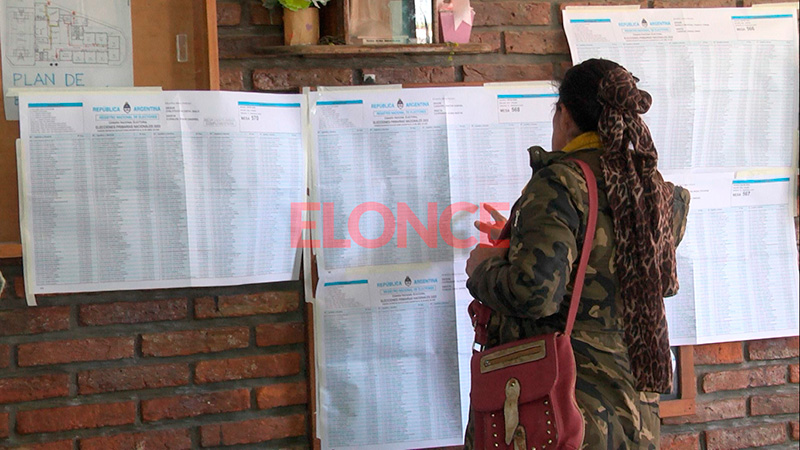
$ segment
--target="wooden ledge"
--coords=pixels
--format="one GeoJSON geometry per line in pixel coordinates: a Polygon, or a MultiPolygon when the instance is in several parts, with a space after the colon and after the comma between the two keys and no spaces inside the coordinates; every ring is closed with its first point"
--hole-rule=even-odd
{"type": "Polygon", "coordinates": [[[22,257],[22,246],[20,243],[10,242],[0,242],[0,259],[13,259],[22,257]]]}
{"type": "Polygon", "coordinates": [[[345,55],[354,56],[380,56],[401,54],[418,55],[480,54],[492,52],[491,44],[479,43],[455,44],[444,43],[442,44],[364,45],[313,45],[275,46],[261,47],[256,50],[259,56],[299,56],[323,58],[328,57],[337,57],[345,55]]]}

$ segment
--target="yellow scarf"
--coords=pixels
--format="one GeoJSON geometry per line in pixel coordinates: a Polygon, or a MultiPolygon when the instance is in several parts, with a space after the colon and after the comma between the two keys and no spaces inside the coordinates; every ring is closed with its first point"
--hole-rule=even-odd
{"type": "Polygon", "coordinates": [[[560,151],[568,153],[580,150],[593,148],[602,149],[603,145],[599,134],[595,132],[585,132],[574,138],[560,151]]]}

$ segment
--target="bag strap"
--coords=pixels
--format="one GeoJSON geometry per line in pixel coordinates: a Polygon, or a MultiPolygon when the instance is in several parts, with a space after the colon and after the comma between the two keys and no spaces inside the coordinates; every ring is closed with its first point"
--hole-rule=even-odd
{"type": "Polygon", "coordinates": [[[586,162],[578,159],[570,158],[570,160],[575,162],[582,170],[586,179],[589,198],[589,212],[583,246],[573,288],[572,296],[565,329],[565,335],[571,335],[579,304],[584,283],[587,266],[593,243],[596,227],[598,208],[598,199],[596,179],[593,172],[586,162]]]}
{"type": "MultiPolygon", "coordinates": [[[[597,184],[595,176],[588,164],[582,160],[572,158],[568,159],[574,162],[580,167],[586,180],[589,198],[589,207],[586,231],[574,283],[565,330],[566,336],[571,334],[582,292],[586,271],[595,233],[598,211],[598,201],[597,184]]],[[[485,346],[488,339],[487,331],[488,323],[492,310],[477,300],[473,300],[468,308],[475,331],[475,343],[481,347],[485,346]]],[[[507,238],[510,230],[510,219],[500,234],[501,238],[507,238]]]]}

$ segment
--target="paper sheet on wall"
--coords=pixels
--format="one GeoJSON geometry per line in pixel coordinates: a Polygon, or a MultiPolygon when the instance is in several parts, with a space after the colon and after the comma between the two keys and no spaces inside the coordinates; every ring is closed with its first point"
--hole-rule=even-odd
{"type": "Polygon", "coordinates": [[[639,85],[655,98],[651,110],[644,116],[659,152],[659,167],[667,179],[690,189],[692,199],[686,235],[678,250],[679,294],[665,300],[672,346],[796,335],[798,331],[798,258],[792,214],[796,195],[798,106],[798,38],[796,8],[742,8],[616,11],[584,9],[564,12],[564,24],[575,64],[590,58],[606,58],[620,63],[642,80],[639,85]]]}
{"type": "Polygon", "coordinates": [[[659,152],[659,170],[664,171],[709,168],[792,167],[794,163],[794,143],[798,122],[798,44],[797,15],[794,9],[771,10],[765,7],[756,9],[740,8],[689,9],[655,9],[624,11],[582,9],[564,11],[564,23],[574,64],[592,58],[604,58],[619,62],[640,79],[639,87],[649,92],[655,100],[645,117],[659,152]]]}
{"type": "Polygon", "coordinates": [[[472,223],[488,214],[479,212],[483,203],[492,203],[501,211],[515,201],[530,176],[528,146],[550,140],[554,93],[550,83],[517,85],[502,84],[484,87],[323,91],[312,94],[310,104],[312,132],[312,199],[319,203],[311,216],[320,276],[315,305],[319,411],[317,421],[324,449],[400,449],[461,444],[467,420],[472,329],[466,310],[469,299],[465,286],[464,259],[480,238],[472,223]],[[398,398],[385,384],[400,386],[409,398],[398,398]]]}
{"type": "Polygon", "coordinates": [[[456,445],[463,439],[462,414],[458,359],[455,351],[456,335],[456,311],[453,305],[453,279],[450,263],[385,267],[381,269],[356,272],[336,271],[320,279],[315,306],[319,387],[319,430],[324,449],[405,449],[456,445]]]}
{"type": "Polygon", "coordinates": [[[480,205],[490,202],[503,212],[516,199],[530,176],[528,147],[534,143],[550,142],[551,114],[556,96],[550,83],[530,83],[522,85],[500,84],[490,87],[437,88],[393,90],[339,90],[311,93],[311,114],[314,191],[320,204],[314,206],[320,248],[317,252],[320,269],[324,271],[353,267],[445,261],[464,256],[476,243],[480,233],[471,226],[474,220],[489,216],[480,205]]]}
{"type": "Polygon", "coordinates": [[[299,264],[298,247],[291,240],[289,216],[293,204],[304,201],[305,160],[301,145],[301,116],[303,96],[293,95],[174,91],[176,92],[133,91],[112,93],[21,94],[21,118],[22,230],[24,258],[33,264],[26,278],[28,293],[42,293],[226,285],[297,279],[299,264]]]}
{"type": "Polygon", "coordinates": [[[5,0],[0,10],[0,41],[2,52],[3,93],[7,121],[19,119],[16,97],[7,97],[8,90],[13,87],[39,87],[43,88],[133,86],[132,36],[130,0],[5,0]]]}
{"type": "Polygon", "coordinates": [[[667,178],[689,189],[694,194],[685,237],[678,249],[680,291],[676,297],[665,299],[670,327],[671,345],[686,345],[796,335],[798,331],[798,258],[791,199],[793,175],[785,171],[780,175],[743,178],[732,172],[693,174],[666,174],[667,178]]]}

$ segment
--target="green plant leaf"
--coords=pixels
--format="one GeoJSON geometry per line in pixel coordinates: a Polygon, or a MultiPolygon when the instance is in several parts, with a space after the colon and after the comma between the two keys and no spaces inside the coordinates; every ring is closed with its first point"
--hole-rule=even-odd
{"type": "Polygon", "coordinates": [[[311,5],[311,0],[279,0],[280,4],[285,8],[294,11],[296,11],[307,8],[311,5]]]}

